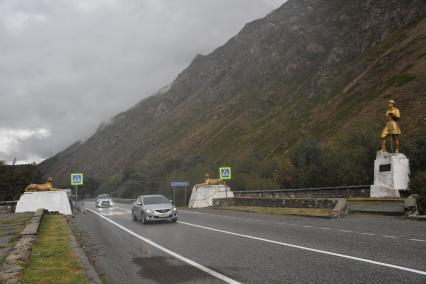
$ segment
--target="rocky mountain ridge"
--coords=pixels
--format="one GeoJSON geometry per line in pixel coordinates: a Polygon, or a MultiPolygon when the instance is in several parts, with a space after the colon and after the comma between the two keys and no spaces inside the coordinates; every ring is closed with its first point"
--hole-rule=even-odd
{"type": "Polygon", "coordinates": [[[415,143],[424,132],[426,123],[424,114],[425,100],[425,5],[421,0],[401,1],[290,0],[266,17],[247,24],[240,33],[207,56],[197,55],[189,67],[180,74],[167,90],[143,100],[129,110],[114,117],[109,124],[102,125],[93,136],[83,143],[77,143],[41,164],[43,171],[66,184],[70,172],[80,171],[106,185],[105,189],[127,187],[121,191],[131,191],[130,187],[139,187],[147,190],[166,189],[171,178],[184,178],[196,183],[206,170],[214,174],[218,165],[233,165],[240,174],[234,184],[245,189],[250,186],[274,187],[273,176],[277,162],[290,156],[293,148],[307,138],[314,139],[324,144],[330,144],[339,133],[351,133],[367,128],[379,133],[388,97],[395,98],[401,107],[403,116],[401,123],[406,143],[415,143]],[[256,164],[263,168],[257,171],[256,164]]]}

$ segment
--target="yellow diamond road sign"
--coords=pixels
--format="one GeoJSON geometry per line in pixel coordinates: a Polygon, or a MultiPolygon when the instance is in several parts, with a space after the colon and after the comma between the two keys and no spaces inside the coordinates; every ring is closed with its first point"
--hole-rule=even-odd
{"type": "Polygon", "coordinates": [[[231,179],[232,175],[231,174],[231,167],[220,167],[219,169],[219,173],[220,179],[231,179]]]}
{"type": "Polygon", "coordinates": [[[81,173],[72,173],[71,176],[71,185],[83,185],[83,174],[81,173]]]}

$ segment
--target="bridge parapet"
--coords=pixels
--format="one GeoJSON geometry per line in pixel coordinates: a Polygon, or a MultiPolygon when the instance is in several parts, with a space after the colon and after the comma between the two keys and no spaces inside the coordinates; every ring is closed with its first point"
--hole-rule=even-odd
{"type": "Polygon", "coordinates": [[[354,186],[347,186],[325,187],[309,188],[287,189],[265,190],[257,190],[237,191],[233,191],[235,197],[254,197],[277,198],[342,198],[365,197],[370,197],[370,185],[356,185],[354,186]]]}

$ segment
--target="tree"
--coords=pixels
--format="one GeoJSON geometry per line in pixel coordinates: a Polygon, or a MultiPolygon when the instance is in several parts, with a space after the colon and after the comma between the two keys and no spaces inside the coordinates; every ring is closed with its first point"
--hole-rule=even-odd
{"type": "Polygon", "coordinates": [[[41,183],[41,173],[38,167],[33,165],[7,165],[4,163],[0,163],[0,200],[17,200],[24,191],[25,187],[31,183],[41,183]]]}
{"type": "Polygon", "coordinates": [[[278,184],[280,188],[293,188],[297,186],[298,175],[297,170],[291,160],[287,160],[287,161],[282,162],[279,166],[275,171],[273,175],[273,180],[278,184]]]}

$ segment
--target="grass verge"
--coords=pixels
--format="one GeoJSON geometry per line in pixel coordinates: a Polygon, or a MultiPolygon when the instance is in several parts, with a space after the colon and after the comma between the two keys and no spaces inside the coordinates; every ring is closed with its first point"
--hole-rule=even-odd
{"type": "Polygon", "coordinates": [[[75,255],[70,243],[69,235],[70,230],[66,221],[62,215],[44,215],[42,221],[35,246],[33,248],[31,257],[28,265],[21,277],[21,283],[89,283],[84,270],[80,265],[79,258],[75,255]]]}
{"type": "Polygon", "coordinates": [[[283,215],[297,215],[302,216],[323,217],[330,217],[330,209],[324,208],[291,208],[269,207],[261,207],[239,206],[228,206],[220,209],[238,210],[237,211],[251,212],[264,214],[283,215]]]}

